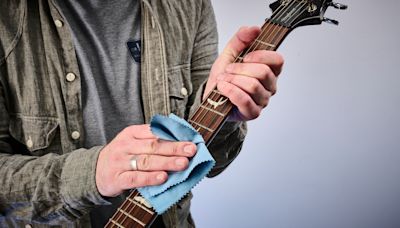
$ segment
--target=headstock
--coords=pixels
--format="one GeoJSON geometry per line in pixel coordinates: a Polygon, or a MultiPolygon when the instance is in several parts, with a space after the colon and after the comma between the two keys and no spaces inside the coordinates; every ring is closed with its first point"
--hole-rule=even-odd
{"type": "Polygon", "coordinates": [[[337,25],[340,23],[336,20],[325,18],[324,15],[327,8],[331,6],[337,9],[343,10],[348,8],[347,6],[339,3],[335,3],[330,0],[279,0],[269,5],[273,12],[273,14],[269,20],[273,23],[281,25],[292,29],[300,26],[321,24],[322,22],[326,22],[337,25]]]}

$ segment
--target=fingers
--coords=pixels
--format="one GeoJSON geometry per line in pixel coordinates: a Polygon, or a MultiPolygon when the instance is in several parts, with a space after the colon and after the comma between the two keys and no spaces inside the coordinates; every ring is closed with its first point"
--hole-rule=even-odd
{"type": "MultiPolygon", "coordinates": [[[[274,73],[268,65],[256,63],[234,63],[229,65],[226,69],[226,73],[236,75],[248,76],[249,80],[248,82],[244,81],[243,83],[250,83],[255,79],[259,81],[264,88],[273,94],[275,94],[277,89],[276,82],[277,82],[277,78],[274,73]]],[[[225,80],[230,80],[234,76],[225,75],[224,78],[219,78],[225,80]]]]}
{"type": "MultiPolygon", "coordinates": [[[[221,80],[229,83],[237,87],[242,90],[249,95],[256,105],[263,107],[265,107],[268,105],[269,99],[272,95],[272,92],[264,88],[264,87],[259,80],[247,76],[237,75],[225,75],[221,77],[221,80]]],[[[227,96],[233,96],[228,94],[227,94],[227,96]]],[[[238,91],[239,94],[242,91],[238,91]]],[[[237,96],[241,96],[243,95],[239,95],[237,96]]]]}
{"type": "Polygon", "coordinates": [[[168,177],[167,173],[163,171],[153,172],[128,171],[130,172],[125,172],[119,175],[116,184],[123,190],[131,189],[141,187],[159,185],[163,184],[168,178],[168,177]]]}
{"type": "Polygon", "coordinates": [[[257,118],[261,113],[263,107],[257,105],[250,95],[245,92],[238,87],[230,83],[224,81],[220,81],[217,85],[218,90],[225,96],[229,98],[232,103],[237,107],[244,120],[249,120],[257,118]]]}
{"type": "Polygon", "coordinates": [[[126,127],[123,131],[125,133],[131,138],[140,139],[157,139],[157,135],[156,137],[151,131],[150,125],[146,124],[142,125],[134,125],[126,127]]]}
{"type": "Polygon", "coordinates": [[[282,56],[278,53],[274,51],[261,50],[257,50],[246,55],[243,62],[246,63],[255,63],[264,64],[268,66],[277,77],[281,72],[284,64],[284,60],[282,56]]]}
{"type": "Polygon", "coordinates": [[[196,148],[195,144],[188,142],[172,142],[156,139],[144,139],[140,140],[131,140],[131,148],[128,153],[131,154],[148,154],[168,156],[178,156],[193,157],[196,152],[196,148]]]}
{"type": "Polygon", "coordinates": [[[222,53],[220,57],[221,57],[222,62],[226,62],[230,63],[234,61],[234,60],[240,53],[243,50],[250,45],[253,40],[260,34],[260,28],[256,27],[242,27],[231,39],[226,46],[222,53]]]}
{"type": "Polygon", "coordinates": [[[132,171],[132,168],[130,164],[130,159],[136,159],[137,171],[183,171],[188,167],[189,163],[189,159],[186,157],[179,157],[177,156],[171,157],[156,155],[135,155],[120,161],[122,162],[121,166],[124,166],[124,170],[128,171],[132,171]]]}
{"type": "Polygon", "coordinates": [[[96,166],[96,174],[95,178],[97,188],[100,194],[104,196],[114,196],[120,194],[123,190],[138,187],[163,184],[167,179],[167,171],[181,171],[187,168],[189,164],[189,158],[195,155],[197,149],[195,144],[188,142],[173,142],[161,140],[152,134],[149,125],[139,125],[137,126],[131,126],[126,128],[122,131],[107,145],[100,151],[96,166]],[[131,161],[135,158],[135,162],[131,161]]]}

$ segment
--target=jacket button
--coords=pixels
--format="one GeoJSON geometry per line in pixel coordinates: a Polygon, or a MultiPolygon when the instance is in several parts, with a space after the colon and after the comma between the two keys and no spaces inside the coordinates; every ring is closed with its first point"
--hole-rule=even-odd
{"type": "Polygon", "coordinates": [[[29,148],[32,148],[33,146],[33,141],[30,139],[29,138],[26,142],[26,146],[29,148]]]}
{"type": "Polygon", "coordinates": [[[54,21],[54,22],[56,26],[56,27],[60,28],[63,27],[63,22],[62,21],[57,19],[57,20],[54,21]]]}
{"type": "Polygon", "coordinates": [[[181,88],[181,93],[183,96],[187,96],[188,94],[188,92],[186,88],[184,87],[181,88]]]}
{"type": "Polygon", "coordinates": [[[77,131],[73,131],[71,135],[72,139],[76,140],[80,138],[80,133],[77,131]]]}
{"type": "Polygon", "coordinates": [[[25,228],[33,228],[32,225],[28,224],[27,225],[26,223],[25,228]]]}
{"type": "Polygon", "coordinates": [[[69,82],[73,82],[76,78],[76,75],[73,73],[68,73],[66,76],[66,80],[69,82]]]}

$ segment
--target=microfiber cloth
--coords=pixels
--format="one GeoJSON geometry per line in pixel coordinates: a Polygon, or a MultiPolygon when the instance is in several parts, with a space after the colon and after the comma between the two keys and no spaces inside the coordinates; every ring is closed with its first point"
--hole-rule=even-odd
{"type": "Polygon", "coordinates": [[[189,123],[173,114],[170,114],[168,117],[159,115],[155,115],[150,122],[152,132],[161,139],[171,141],[190,141],[197,145],[197,153],[190,161],[187,169],[179,172],[170,172],[168,179],[164,184],[157,186],[152,186],[137,188],[140,193],[153,207],[158,214],[162,214],[181,199],[198,183],[206,176],[215,164],[215,161],[209,152],[202,137],[189,123]]]}

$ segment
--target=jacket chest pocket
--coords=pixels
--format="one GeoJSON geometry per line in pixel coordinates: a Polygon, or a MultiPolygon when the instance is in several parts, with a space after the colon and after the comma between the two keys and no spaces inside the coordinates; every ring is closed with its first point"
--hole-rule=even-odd
{"type": "Polygon", "coordinates": [[[25,146],[29,153],[36,156],[40,156],[44,154],[52,152],[61,153],[60,148],[55,145],[54,141],[57,131],[58,133],[58,122],[56,118],[46,117],[39,117],[23,116],[17,115],[10,118],[9,130],[12,137],[25,146]],[[54,148],[58,148],[57,150],[54,148]]]}
{"type": "Polygon", "coordinates": [[[186,65],[182,65],[171,67],[168,71],[168,76],[169,92],[170,100],[171,112],[182,118],[184,118],[188,113],[188,109],[187,105],[189,96],[193,93],[193,87],[190,78],[190,67],[187,63],[186,65]]]}

